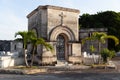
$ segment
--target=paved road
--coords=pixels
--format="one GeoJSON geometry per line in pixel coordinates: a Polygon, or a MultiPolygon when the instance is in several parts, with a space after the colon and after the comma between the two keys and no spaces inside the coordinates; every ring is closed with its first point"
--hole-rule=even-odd
{"type": "Polygon", "coordinates": [[[44,74],[30,75],[18,75],[10,74],[12,75],[8,74],[0,74],[0,80],[120,80],[120,73],[87,73],[76,72],[72,73],[68,73],[54,74],[44,74]]]}

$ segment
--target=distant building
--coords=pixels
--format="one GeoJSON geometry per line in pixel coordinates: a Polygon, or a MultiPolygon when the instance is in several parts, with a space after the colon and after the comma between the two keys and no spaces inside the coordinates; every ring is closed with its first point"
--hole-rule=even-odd
{"type": "Polygon", "coordinates": [[[13,41],[9,40],[0,40],[0,51],[7,51],[5,52],[10,51],[11,51],[11,47],[10,49],[11,43],[13,41]]]}
{"type": "Polygon", "coordinates": [[[22,53],[22,50],[23,46],[22,42],[18,42],[13,40],[0,40],[0,52],[4,51],[5,53],[9,52],[13,53],[11,52],[15,52],[22,53]]]}
{"type": "Polygon", "coordinates": [[[24,64],[24,61],[22,52],[23,48],[23,44],[20,42],[19,42],[12,40],[0,40],[0,68],[4,68],[13,66],[22,65],[24,64]]]}
{"type": "MultiPolygon", "coordinates": [[[[83,38],[90,37],[91,36],[93,32],[102,32],[107,33],[108,31],[108,29],[106,28],[82,28],[81,30],[80,28],[79,35],[80,40],[85,39],[83,38]]],[[[99,49],[98,45],[98,41],[94,41],[88,40],[85,42],[86,43],[82,45],[81,50],[83,52],[92,53],[90,49],[90,47],[92,44],[95,48],[95,51],[93,53],[97,54],[99,50],[97,49],[99,49]]],[[[109,47],[108,46],[107,39],[105,44],[101,44],[101,49],[109,47]]]]}

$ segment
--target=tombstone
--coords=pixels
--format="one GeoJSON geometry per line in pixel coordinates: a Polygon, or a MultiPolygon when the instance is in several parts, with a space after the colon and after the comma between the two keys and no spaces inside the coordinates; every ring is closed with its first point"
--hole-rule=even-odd
{"type": "Polygon", "coordinates": [[[84,52],[83,55],[83,57],[87,57],[87,52],[84,52]]]}

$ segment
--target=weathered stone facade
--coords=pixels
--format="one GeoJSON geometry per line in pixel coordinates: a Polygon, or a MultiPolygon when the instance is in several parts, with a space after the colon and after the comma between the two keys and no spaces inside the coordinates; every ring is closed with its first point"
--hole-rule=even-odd
{"type": "Polygon", "coordinates": [[[79,28],[78,24],[79,10],[75,9],[66,8],[55,6],[45,5],[47,6],[40,6],[33,11],[27,16],[28,20],[28,30],[34,30],[37,36],[40,37],[44,38],[46,41],[47,42],[51,44],[54,48],[54,53],[50,53],[52,52],[46,50],[44,47],[40,46],[38,46],[38,51],[37,49],[38,54],[42,54],[42,56],[40,55],[42,58],[42,63],[53,63],[59,61],[63,61],[69,63],[69,62],[74,63],[81,63],[81,44],[79,40],[79,28]]]}

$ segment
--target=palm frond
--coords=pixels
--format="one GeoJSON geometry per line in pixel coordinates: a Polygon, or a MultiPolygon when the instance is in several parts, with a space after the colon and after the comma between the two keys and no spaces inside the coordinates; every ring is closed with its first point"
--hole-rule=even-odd
{"type": "Polygon", "coordinates": [[[92,40],[92,38],[91,37],[87,37],[83,39],[82,40],[82,44],[86,44],[84,43],[88,40],[92,40]]]}
{"type": "Polygon", "coordinates": [[[19,34],[21,37],[25,37],[23,36],[27,34],[27,31],[20,31],[16,33],[15,32],[15,36],[16,38],[19,34]]]}
{"type": "Polygon", "coordinates": [[[53,46],[52,48],[51,44],[46,43],[45,45],[44,43],[45,48],[48,50],[53,51],[53,46]]]}
{"type": "Polygon", "coordinates": [[[115,45],[118,45],[119,43],[119,39],[117,37],[110,35],[105,37],[111,39],[115,41],[115,45]]]}

